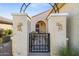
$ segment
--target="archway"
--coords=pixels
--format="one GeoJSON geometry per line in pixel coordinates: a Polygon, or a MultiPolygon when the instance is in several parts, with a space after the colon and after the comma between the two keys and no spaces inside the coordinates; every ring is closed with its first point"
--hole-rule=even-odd
{"type": "Polygon", "coordinates": [[[36,32],[41,33],[46,33],[46,25],[44,21],[38,21],[36,24],[36,32]]]}

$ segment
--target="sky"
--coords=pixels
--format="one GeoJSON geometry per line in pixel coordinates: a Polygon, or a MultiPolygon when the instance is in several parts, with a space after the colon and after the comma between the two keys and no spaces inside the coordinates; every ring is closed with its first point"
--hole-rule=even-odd
{"type": "MultiPolygon", "coordinates": [[[[15,13],[20,13],[20,9],[22,5],[22,3],[0,3],[0,16],[10,19],[12,19],[12,15],[10,14],[15,13]]],[[[34,3],[30,4],[27,8],[25,12],[26,13],[30,16],[33,16],[45,11],[46,11],[51,8],[53,8],[47,3],[34,3]]],[[[26,4],[27,4],[27,3],[26,2],[26,4]]]]}

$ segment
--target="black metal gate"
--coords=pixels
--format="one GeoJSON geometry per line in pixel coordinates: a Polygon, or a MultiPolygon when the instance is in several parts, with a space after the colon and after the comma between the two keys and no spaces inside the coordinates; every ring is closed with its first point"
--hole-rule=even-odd
{"type": "Polygon", "coordinates": [[[48,33],[30,33],[29,36],[29,52],[50,52],[50,34],[48,33]]]}

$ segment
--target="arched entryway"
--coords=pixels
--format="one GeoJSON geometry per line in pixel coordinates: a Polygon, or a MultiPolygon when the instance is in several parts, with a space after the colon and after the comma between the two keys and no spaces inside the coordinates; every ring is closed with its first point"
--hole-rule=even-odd
{"type": "Polygon", "coordinates": [[[39,21],[35,23],[35,31],[38,33],[30,33],[29,36],[29,55],[50,55],[50,33],[46,33],[46,27],[47,23],[44,21],[39,21]]]}
{"type": "Polygon", "coordinates": [[[38,21],[36,24],[36,29],[35,27],[36,32],[41,33],[46,33],[46,25],[44,21],[38,21]]]}

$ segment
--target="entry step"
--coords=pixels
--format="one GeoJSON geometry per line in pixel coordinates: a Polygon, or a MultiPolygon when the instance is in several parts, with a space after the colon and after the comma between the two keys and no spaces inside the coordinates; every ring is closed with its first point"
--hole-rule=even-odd
{"type": "Polygon", "coordinates": [[[29,56],[50,56],[50,53],[29,53],[29,56]]]}

